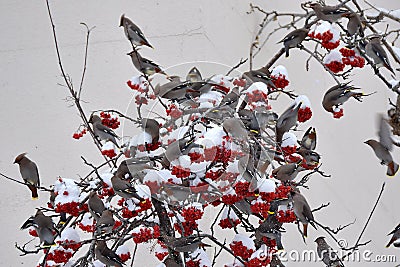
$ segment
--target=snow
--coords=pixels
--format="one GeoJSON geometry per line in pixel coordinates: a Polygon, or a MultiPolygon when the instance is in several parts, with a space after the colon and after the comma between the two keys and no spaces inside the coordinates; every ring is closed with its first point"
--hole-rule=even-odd
{"type": "Polygon", "coordinates": [[[70,241],[80,242],[80,237],[78,233],[74,228],[68,227],[63,230],[59,239],[61,241],[69,240],[70,241]]]}
{"type": "Polygon", "coordinates": [[[137,193],[140,197],[145,198],[149,198],[150,200],[151,196],[151,192],[150,189],[147,185],[137,184],[139,185],[135,185],[135,189],[137,190],[137,193]]]}
{"type": "Polygon", "coordinates": [[[55,205],[60,204],[58,203],[63,204],[73,202],[79,202],[80,190],[80,189],[76,184],[74,180],[70,179],[62,178],[60,178],[55,181],[54,191],[58,193],[55,199],[55,205]],[[68,192],[66,193],[63,192],[68,192]]]}
{"type": "Polygon", "coordinates": [[[108,141],[102,146],[101,150],[103,151],[114,150],[115,153],[118,154],[118,150],[116,146],[115,146],[113,142],[109,141],[108,141]]]}
{"type": "Polygon", "coordinates": [[[280,74],[286,77],[287,81],[289,79],[288,72],[286,68],[282,65],[280,65],[276,66],[273,70],[272,69],[271,76],[279,76],[280,74]]]}
{"type": "Polygon", "coordinates": [[[196,174],[197,177],[202,178],[204,177],[206,172],[206,168],[211,164],[211,162],[205,161],[204,162],[196,163],[192,163],[189,167],[190,171],[195,174],[196,174]]]}
{"type": "Polygon", "coordinates": [[[256,82],[252,84],[249,88],[244,91],[244,92],[251,93],[258,90],[264,92],[266,94],[270,93],[268,91],[268,87],[265,83],[261,82],[256,82]]]}
{"type": "Polygon", "coordinates": [[[201,103],[200,104],[199,108],[212,108],[219,105],[224,95],[221,93],[217,91],[212,91],[208,92],[201,94],[197,102],[201,103]]]}
{"type": "Polygon", "coordinates": [[[191,163],[191,161],[190,156],[186,155],[182,155],[178,158],[179,164],[179,165],[183,167],[184,168],[189,168],[191,163]]]}
{"type": "Polygon", "coordinates": [[[295,100],[296,105],[301,102],[302,103],[300,107],[300,108],[305,109],[303,108],[309,107],[311,110],[311,103],[309,99],[306,95],[300,95],[296,97],[295,100]]]}
{"type": "Polygon", "coordinates": [[[221,215],[221,219],[224,219],[229,218],[234,221],[239,220],[239,218],[233,210],[226,206],[223,211],[221,215]]]}
{"type": "MultiPolygon", "coordinates": [[[[178,128],[173,131],[168,135],[167,140],[177,140],[182,139],[189,129],[191,127],[187,126],[183,126],[178,128]]],[[[163,129],[165,129],[164,127],[163,129]]]]}
{"type": "Polygon", "coordinates": [[[122,245],[118,247],[116,251],[117,254],[119,255],[126,254],[130,253],[130,251],[129,247],[125,245],[122,245]]]}
{"type": "Polygon", "coordinates": [[[296,135],[291,132],[285,132],[282,138],[282,142],[281,146],[284,147],[290,147],[297,146],[297,139],[296,135]]]}
{"type": "Polygon", "coordinates": [[[210,148],[214,146],[221,146],[222,144],[223,139],[222,138],[227,135],[226,134],[222,127],[218,126],[210,129],[206,132],[205,133],[203,138],[199,138],[197,143],[204,145],[206,148],[210,148]]]}
{"type": "Polygon", "coordinates": [[[239,170],[239,160],[235,159],[234,161],[228,163],[228,165],[226,169],[226,172],[233,173],[237,173],[241,172],[239,170]]]}
{"type": "Polygon", "coordinates": [[[400,81],[393,79],[392,79],[388,81],[390,83],[392,88],[396,87],[396,85],[397,87],[400,81]]]}
{"type": "Polygon", "coordinates": [[[276,185],[274,181],[270,179],[263,179],[258,186],[259,193],[260,192],[268,193],[275,192],[276,188],[276,185]]]}
{"type": "Polygon", "coordinates": [[[331,50],[324,58],[323,61],[324,64],[328,64],[332,62],[333,61],[342,62],[342,58],[343,58],[342,54],[340,53],[338,49],[333,49],[335,50],[331,50]]]}
{"type": "Polygon", "coordinates": [[[399,48],[395,46],[391,46],[391,47],[395,54],[398,60],[399,59],[400,61],[400,48],[399,48]]]}
{"type": "Polygon", "coordinates": [[[265,259],[266,255],[265,254],[266,251],[269,251],[268,247],[264,244],[261,247],[251,255],[250,259],[258,258],[261,259],[265,259]]]}
{"type": "Polygon", "coordinates": [[[110,172],[107,172],[100,174],[100,176],[103,182],[107,184],[110,187],[112,187],[111,179],[114,175],[110,172]]]}
{"type": "Polygon", "coordinates": [[[133,76],[130,80],[132,84],[139,85],[140,89],[146,90],[145,89],[147,88],[148,84],[147,80],[141,75],[139,76],[133,76]]]}
{"type": "Polygon", "coordinates": [[[239,242],[241,241],[243,245],[249,249],[257,250],[254,244],[253,240],[244,234],[236,234],[231,243],[235,242],[235,241],[239,242]]]}
{"type": "Polygon", "coordinates": [[[201,267],[211,267],[212,265],[212,264],[206,252],[202,249],[198,248],[198,249],[191,253],[190,252],[192,260],[193,259],[200,260],[200,262],[199,262],[201,267]]]}
{"type": "Polygon", "coordinates": [[[164,170],[149,170],[143,179],[143,183],[148,182],[158,182],[158,184],[161,184],[162,182],[166,182],[170,179],[172,179],[172,182],[177,184],[181,184],[182,181],[174,175],[172,175],[170,170],[162,169],[164,170]]]}
{"type": "Polygon", "coordinates": [[[85,213],[82,218],[82,219],[80,223],[84,226],[93,225],[93,218],[92,218],[90,213],[85,213]]]}
{"type": "Polygon", "coordinates": [[[143,131],[143,132],[140,133],[132,137],[129,144],[129,147],[133,146],[135,147],[139,145],[142,145],[146,143],[152,143],[152,138],[150,134],[143,131]]]}
{"type": "Polygon", "coordinates": [[[325,32],[329,31],[331,28],[331,24],[329,22],[325,21],[319,21],[319,22],[315,24],[310,27],[310,33],[315,33],[315,35],[319,33],[322,34],[325,32]]]}
{"type": "Polygon", "coordinates": [[[91,267],[106,267],[106,265],[102,263],[98,260],[94,261],[92,263],[93,266],[91,267]]]}

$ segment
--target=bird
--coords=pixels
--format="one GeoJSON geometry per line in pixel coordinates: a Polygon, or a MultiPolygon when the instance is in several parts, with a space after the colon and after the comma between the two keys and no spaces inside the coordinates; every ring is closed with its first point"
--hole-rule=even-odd
{"type": "Polygon", "coordinates": [[[239,88],[235,86],[230,92],[223,97],[220,103],[220,106],[229,106],[234,109],[235,109],[239,101],[240,94],[239,93],[239,88]]]}
{"type": "MultiPolygon", "coordinates": [[[[307,149],[303,147],[302,147],[297,150],[297,153],[303,157],[303,159],[302,163],[304,163],[308,166],[305,167],[308,169],[313,169],[318,166],[321,157],[317,152],[310,150],[307,149]]],[[[304,165],[305,164],[302,164],[302,168],[304,165]]]]}
{"type": "Polygon", "coordinates": [[[266,84],[269,87],[273,89],[277,89],[275,85],[272,80],[270,70],[266,67],[261,67],[260,69],[248,71],[243,73],[242,78],[246,80],[246,87],[248,87],[252,84],[256,82],[262,82],[266,84]]]}
{"type": "Polygon", "coordinates": [[[264,222],[262,222],[256,230],[255,233],[256,240],[261,240],[262,237],[266,237],[270,239],[275,240],[277,245],[278,250],[280,250],[284,249],[284,248],[281,241],[282,229],[281,231],[282,225],[282,223],[277,220],[276,216],[273,215],[275,214],[270,214],[266,219],[264,222]]]}
{"type": "Polygon", "coordinates": [[[285,56],[288,57],[289,57],[289,49],[292,48],[299,47],[303,41],[308,35],[309,29],[307,28],[300,28],[292,31],[283,38],[279,43],[283,43],[285,51],[285,56]]]}
{"type": "Polygon", "coordinates": [[[21,230],[26,229],[32,226],[34,227],[37,233],[39,238],[42,245],[42,247],[46,248],[50,247],[55,244],[54,241],[55,238],[53,232],[55,229],[54,224],[51,218],[45,215],[44,214],[41,210],[37,210],[36,215],[32,216],[21,226],[21,230]]]}
{"type": "Polygon", "coordinates": [[[99,220],[102,215],[102,214],[105,209],[105,207],[103,201],[100,199],[95,191],[91,191],[89,195],[88,204],[89,211],[94,219],[97,221],[99,220]]]}
{"type": "Polygon", "coordinates": [[[296,126],[298,118],[298,112],[301,106],[302,102],[298,102],[300,103],[294,103],[278,117],[275,127],[276,133],[276,142],[281,143],[283,135],[285,132],[289,131],[292,127],[296,126]]]}
{"type": "Polygon", "coordinates": [[[203,118],[209,120],[211,120],[218,124],[222,124],[225,119],[233,117],[235,110],[231,107],[228,105],[224,105],[226,106],[221,106],[209,109],[208,111],[203,114],[203,118]]]}
{"type": "Polygon", "coordinates": [[[300,143],[301,147],[302,147],[308,150],[315,150],[316,146],[317,137],[316,135],[316,131],[314,127],[309,127],[305,133],[304,134],[300,143]]]}
{"type": "Polygon", "coordinates": [[[141,123],[143,130],[151,136],[153,145],[159,141],[160,129],[160,125],[156,120],[148,118],[143,118],[141,121],[141,123]]]}
{"type": "Polygon", "coordinates": [[[303,225],[303,236],[307,238],[308,232],[308,224],[311,224],[316,230],[316,227],[314,223],[314,217],[312,213],[311,209],[305,197],[299,192],[293,189],[290,193],[293,205],[293,210],[296,217],[303,225]]]}
{"type": "Polygon", "coordinates": [[[273,267],[285,267],[285,265],[284,265],[276,254],[273,254],[271,260],[270,265],[268,266],[273,267]]]}
{"type": "Polygon", "coordinates": [[[193,147],[194,148],[202,148],[203,146],[195,143],[195,138],[192,138],[188,139],[184,137],[182,138],[177,140],[168,145],[161,160],[161,164],[165,167],[168,168],[170,165],[171,161],[178,159],[181,155],[187,155],[193,147]]]}
{"type": "Polygon", "coordinates": [[[154,87],[154,91],[155,95],[167,99],[179,101],[186,98],[186,96],[188,88],[188,83],[181,81],[180,77],[178,76],[170,76],[169,79],[170,81],[162,85],[158,84],[154,87]]]}
{"type": "Polygon", "coordinates": [[[400,166],[394,161],[392,156],[390,152],[393,148],[393,142],[390,131],[390,127],[383,115],[379,115],[379,129],[378,131],[379,141],[374,140],[370,139],[364,142],[366,144],[370,146],[373,150],[376,156],[381,160],[381,164],[387,166],[387,176],[394,176],[397,172],[400,166]]]}
{"type": "Polygon", "coordinates": [[[333,23],[337,21],[342,17],[348,14],[349,10],[336,6],[322,6],[321,4],[317,3],[310,3],[309,6],[310,7],[314,10],[315,14],[319,20],[327,21],[331,23],[333,23]]]}
{"type": "Polygon", "coordinates": [[[335,267],[344,267],[344,264],[336,253],[327,243],[325,239],[326,238],[322,236],[315,239],[315,241],[317,245],[317,253],[319,257],[326,265],[326,266],[335,267]]]}
{"type": "Polygon", "coordinates": [[[114,174],[116,176],[122,179],[128,179],[137,178],[140,180],[144,178],[145,174],[145,170],[149,170],[154,168],[148,164],[152,161],[149,159],[142,159],[131,158],[121,161],[121,162],[118,167],[114,174]]]}
{"type": "Polygon", "coordinates": [[[165,200],[171,204],[174,204],[188,200],[189,200],[190,196],[193,194],[189,186],[182,185],[170,183],[165,183],[159,188],[158,192],[163,200],[165,200]]]}
{"type": "Polygon", "coordinates": [[[261,178],[259,174],[256,170],[255,167],[254,160],[252,156],[248,154],[246,154],[238,159],[238,169],[240,174],[246,181],[250,183],[249,186],[249,192],[254,192],[257,188],[259,186],[258,182],[261,178]]]}
{"type": "Polygon", "coordinates": [[[303,168],[301,166],[302,161],[297,162],[299,163],[288,163],[280,166],[272,171],[272,177],[279,180],[283,182],[286,182],[294,180],[298,174],[303,168]]]}
{"type": "Polygon", "coordinates": [[[102,141],[110,141],[116,145],[118,148],[119,146],[117,142],[115,138],[119,139],[118,135],[112,130],[108,127],[102,124],[102,119],[98,116],[93,114],[90,118],[89,121],[93,126],[93,131],[94,135],[100,139],[102,141]]]}
{"type": "Polygon", "coordinates": [[[363,97],[371,95],[372,94],[365,94],[361,92],[355,92],[354,90],[360,89],[353,86],[348,83],[343,83],[345,84],[339,84],[334,86],[327,90],[323,97],[322,104],[323,108],[327,111],[333,113],[335,108],[336,108],[343,104],[351,98],[353,98],[362,103],[363,97]]]}
{"type": "Polygon", "coordinates": [[[127,54],[128,55],[130,56],[133,64],[137,70],[148,76],[150,76],[156,73],[158,73],[166,75],[166,73],[161,69],[159,65],[148,59],[141,56],[137,50],[136,49],[127,54]]]}
{"type": "Polygon", "coordinates": [[[102,234],[105,233],[111,233],[115,224],[115,220],[114,220],[112,211],[105,209],[102,213],[100,217],[96,222],[96,226],[97,232],[102,234]]]}
{"type": "Polygon", "coordinates": [[[32,199],[38,199],[38,194],[37,189],[40,185],[40,180],[39,175],[38,168],[35,162],[32,161],[28,158],[26,156],[27,153],[22,153],[15,158],[14,163],[19,165],[20,173],[24,182],[26,183],[28,187],[31,192],[31,195],[32,199]]]}
{"type": "Polygon", "coordinates": [[[122,267],[124,264],[121,258],[112,250],[108,248],[105,240],[98,240],[96,241],[95,254],[97,259],[101,262],[107,266],[111,266],[122,267]]]}
{"type": "Polygon", "coordinates": [[[140,46],[144,45],[153,48],[153,46],[148,42],[140,28],[128,18],[124,16],[126,15],[122,13],[120,20],[120,24],[119,26],[124,28],[124,32],[129,41],[131,42],[132,46],[140,46]]]}
{"type": "Polygon", "coordinates": [[[138,195],[137,191],[133,185],[128,181],[126,180],[122,180],[121,178],[114,175],[111,179],[112,186],[116,194],[126,199],[135,198],[143,202],[143,198],[138,195]]]}
{"type": "Polygon", "coordinates": [[[163,262],[163,263],[165,266],[166,267],[181,267],[181,265],[177,263],[174,259],[168,256],[163,262]]]}
{"type": "Polygon", "coordinates": [[[381,38],[379,35],[375,35],[371,37],[370,37],[368,42],[365,47],[365,51],[367,56],[371,58],[374,62],[374,63],[377,68],[384,67],[388,69],[391,73],[395,74],[394,71],[390,65],[390,64],[387,53],[384,49],[381,44],[381,38]]]}
{"type": "Polygon", "coordinates": [[[161,235],[159,238],[160,242],[161,241],[171,249],[177,252],[193,252],[197,249],[201,247],[205,247],[210,245],[202,243],[202,239],[204,238],[196,235],[187,236],[179,238],[165,235],[161,235]]]}
{"type": "Polygon", "coordinates": [[[359,15],[355,12],[350,12],[344,15],[347,19],[348,18],[347,28],[347,32],[349,36],[352,36],[356,34],[357,33],[362,37],[364,37],[364,29],[359,15]]]}
{"type": "Polygon", "coordinates": [[[239,117],[243,123],[246,129],[248,129],[250,133],[252,133],[258,135],[260,132],[260,125],[257,117],[255,111],[253,111],[246,109],[240,109],[238,112],[239,117]]]}
{"type": "Polygon", "coordinates": [[[394,244],[395,247],[400,247],[400,243],[395,243],[393,243],[400,239],[400,224],[398,225],[397,225],[395,229],[388,234],[388,235],[392,235],[392,236],[389,242],[386,246],[386,248],[390,247],[390,245],[394,244]]]}
{"type": "Polygon", "coordinates": [[[238,118],[232,117],[233,118],[229,118],[225,119],[222,125],[224,132],[225,130],[226,135],[228,135],[234,139],[235,140],[240,142],[244,142],[247,141],[248,137],[248,132],[245,127],[242,121],[238,118]]]}
{"type": "MultiPolygon", "coordinates": [[[[55,191],[53,186],[50,191],[50,193],[49,204],[54,208],[56,207],[55,202],[56,197],[57,195],[55,191]]],[[[66,223],[67,221],[67,216],[66,212],[60,212],[60,217],[59,224],[62,225],[66,223]]]]}
{"type": "Polygon", "coordinates": [[[199,70],[195,67],[191,68],[193,69],[190,69],[186,77],[186,80],[192,82],[198,82],[202,81],[202,76],[199,70]]]}

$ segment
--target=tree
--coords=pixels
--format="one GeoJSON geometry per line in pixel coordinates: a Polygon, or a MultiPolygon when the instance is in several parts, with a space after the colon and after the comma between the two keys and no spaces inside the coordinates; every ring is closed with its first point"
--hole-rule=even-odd
{"type": "MultiPolygon", "coordinates": [[[[132,243],[132,234],[135,244],[155,239],[168,245],[163,250],[156,249],[162,256],[168,251],[173,261],[181,262],[179,251],[170,239],[176,232],[195,237],[198,220],[203,216],[203,206],[179,203],[181,194],[183,199],[189,202],[212,203],[217,206],[216,210],[224,213],[222,218],[214,216],[214,222],[220,221],[221,227],[238,226],[233,229],[242,233],[226,244],[212,233],[200,232],[200,236],[228,254],[233,252],[236,262],[247,260],[256,249],[268,252],[264,263],[269,262],[277,247],[273,241],[263,238],[249,237],[251,233],[263,233],[257,221],[276,217],[283,222],[292,222],[297,219],[290,207],[286,213],[270,209],[277,203],[284,205],[279,199],[288,199],[292,203],[291,191],[295,190],[290,182],[281,183],[268,178],[273,172],[271,167],[265,171],[259,169],[270,161],[276,170],[278,166],[292,163],[294,167],[308,169],[298,174],[296,187],[307,187],[309,175],[326,174],[320,170],[319,162],[296,162],[301,158],[293,153],[300,147],[295,140],[302,138],[297,131],[284,135],[288,131],[272,124],[276,116],[282,118],[282,111],[279,116],[269,105],[273,105],[275,96],[280,95],[277,101],[297,102],[288,111],[296,110],[298,121],[308,120],[312,112],[305,96],[298,98],[295,92],[284,89],[288,82],[288,75],[284,68],[274,63],[285,54],[282,45],[275,55],[265,66],[271,73],[261,68],[260,73],[269,77],[264,83],[253,83],[259,73],[244,71],[244,75],[236,69],[245,65],[243,60],[233,68],[229,78],[222,76],[215,76],[202,82],[178,83],[185,93],[178,97],[179,102],[167,101],[165,93],[161,99],[152,96],[159,88],[149,75],[135,77],[128,82],[128,86],[136,92],[137,117],[114,110],[104,110],[87,114],[82,110],[81,87],[75,89],[69,76],[64,72],[60,57],[59,62],[66,85],[82,119],[82,128],[74,136],[78,137],[87,129],[106,162],[95,166],[83,158],[83,162],[94,169],[76,185],[72,180],[60,178],[55,182],[56,199],[53,207],[58,215],[67,212],[67,223],[58,229],[62,245],[50,249],[43,260],[67,260],[65,250],[70,249],[84,251],[84,256],[75,258],[79,263],[94,259],[93,249],[97,247],[95,240],[110,239],[107,245],[116,249],[119,245],[132,243]],[[149,169],[135,178],[145,185],[135,185],[138,195],[132,200],[118,201],[113,197],[113,216],[121,222],[113,232],[108,234],[99,233],[76,244],[67,241],[77,241],[77,236],[72,240],[68,239],[74,231],[69,227],[78,225],[85,230],[92,230],[89,215],[85,205],[88,193],[96,187],[97,192],[109,197],[113,195],[110,179],[124,156],[142,159],[149,169]],[[104,144],[95,137],[94,124],[88,124],[94,113],[102,117],[101,122],[109,127],[118,126],[118,117],[143,125],[143,118],[156,118],[166,131],[175,129],[182,120],[189,125],[189,130],[183,127],[180,137],[185,136],[186,145],[200,144],[206,147],[196,147],[181,158],[170,158],[151,154],[162,145],[167,150],[173,143],[150,139],[142,140],[146,135],[140,135],[123,146],[124,142],[118,142],[122,147],[121,152],[108,142],[104,144]],[[172,178],[176,181],[189,182],[196,194],[190,196],[164,181],[172,178]],[[225,97],[222,107],[218,103],[236,85],[244,99],[233,105],[225,97]],[[254,123],[253,112],[242,112],[256,110],[267,117],[263,123],[254,123]],[[198,102],[197,97],[205,100],[198,107],[189,109],[184,107],[198,102]],[[228,105],[241,106],[237,113],[228,109],[228,105]],[[206,131],[208,139],[218,145],[200,140],[206,131]],[[213,97],[202,93],[212,87],[213,97]],[[246,206],[251,209],[252,215],[247,219],[246,206]],[[201,166],[206,179],[201,176],[197,166],[201,166]],[[142,193],[150,190],[153,198],[146,198],[149,194],[142,193]],[[243,119],[231,119],[236,113],[243,119]],[[145,107],[150,107],[150,112],[144,113],[145,107]],[[235,164],[239,164],[236,171],[227,171],[235,168],[235,164]],[[115,168],[107,173],[106,168],[115,168]],[[166,215],[173,217],[172,223],[166,215]],[[167,208],[164,201],[170,204],[167,208]]],[[[341,20],[342,28],[324,23],[317,26],[310,7],[302,13],[293,16],[296,27],[309,26],[308,36],[301,46],[290,49],[290,53],[303,52],[311,56],[309,61],[316,60],[339,85],[349,81],[349,74],[354,73],[356,67],[364,67],[365,60],[372,66],[372,60],[365,56],[363,47],[367,41],[357,35],[353,37],[340,36],[342,42],[351,47],[334,50],[338,42],[334,38],[345,32],[346,19],[341,20]],[[347,65],[349,70],[343,73],[341,69],[347,65]]],[[[253,59],[263,47],[263,32],[270,23],[284,15],[267,12],[253,5],[250,12],[261,12],[265,17],[255,40],[251,45],[249,63],[251,71],[260,69],[254,67],[253,59]]],[[[204,257],[201,249],[185,261],[193,263],[204,257]]],[[[392,90],[392,84],[374,67],[377,77],[392,90]]],[[[379,26],[380,18],[367,18],[369,27],[379,26]]],[[[338,240],[335,231],[321,224],[317,218],[315,222],[338,240]]],[[[334,117],[341,117],[341,110],[333,109],[334,117]]],[[[18,247],[25,253],[37,252],[24,247],[18,247]]],[[[385,37],[389,38],[396,33],[388,31],[385,37]]],[[[356,94],[355,98],[360,100],[365,94],[356,94]]],[[[358,239],[353,249],[359,248],[360,244],[358,239]]],[[[359,7],[348,4],[354,11],[359,7]]],[[[293,31],[291,21],[288,32],[293,31]]],[[[91,30],[87,29],[88,42],[91,30]]],[[[172,72],[165,70],[170,76],[176,73],[172,72]]],[[[169,135],[161,129],[161,135],[169,135]]],[[[47,214],[52,214],[52,210],[45,210],[47,214]]],[[[263,117],[259,117],[254,121],[259,122],[263,117]]],[[[127,175],[137,175],[136,171],[127,175]]]]}

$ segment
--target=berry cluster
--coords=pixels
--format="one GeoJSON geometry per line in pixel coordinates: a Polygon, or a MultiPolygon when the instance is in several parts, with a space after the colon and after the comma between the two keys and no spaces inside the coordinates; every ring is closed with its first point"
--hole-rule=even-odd
{"type": "Polygon", "coordinates": [[[109,113],[103,112],[103,110],[100,114],[100,116],[102,119],[102,124],[112,129],[116,129],[120,126],[120,122],[116,116],[114,117],[109,113]]]}
{"type": "Polygon", "coordinates": [[[81,129],[83,130],[79,130],[73,134],[73,138],[78,140],[79,139],[83,137],[83,134],[84,136],[87,132],[87,129],[85,128],[81,129]]]}

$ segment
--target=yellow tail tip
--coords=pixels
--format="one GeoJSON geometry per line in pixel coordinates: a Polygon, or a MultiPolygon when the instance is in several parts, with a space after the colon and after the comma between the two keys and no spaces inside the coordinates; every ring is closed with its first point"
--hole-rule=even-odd
{"type": "Polygon", "coordinates": [[[38,197],[32,197],[32,200],[38,200],[38,197]]]}
{"type": "Polygon", "coordinates": [[[270,211],[266,212],[271,215],[275,214],[275,212],[270,211]]]}

